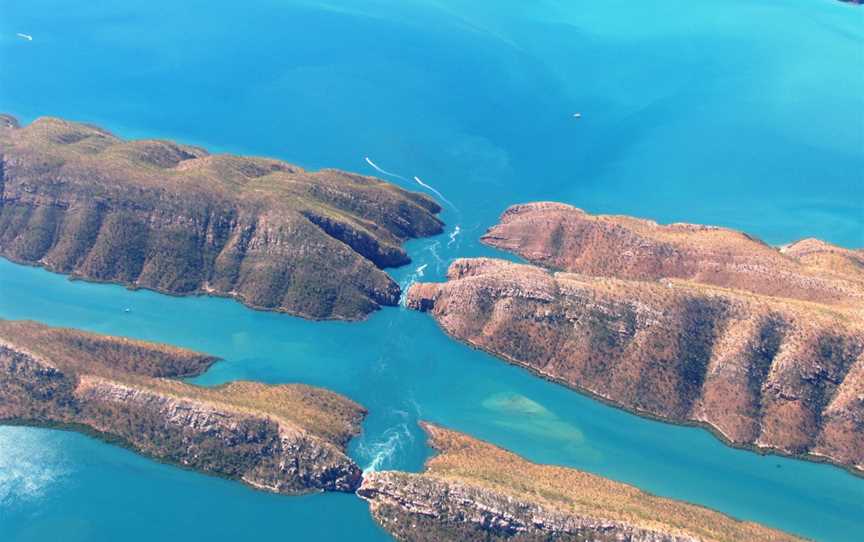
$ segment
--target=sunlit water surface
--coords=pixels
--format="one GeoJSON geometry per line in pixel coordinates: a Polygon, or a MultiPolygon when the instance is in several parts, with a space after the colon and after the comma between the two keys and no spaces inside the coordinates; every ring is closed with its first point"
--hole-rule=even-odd
{"type": "MultiPolygon", "coordinates": [[[[864,10],[829,0],[659,0],[651,2],[397,1],[291,2],[285,0],[152,2],[30,0],[0,3],[0,108],[28,121],[43,113],[100,123],[125,136],[176,138],[221,150],[280,157],[311,168],[332,166],[377,174],[364,158],[401,177],[388,179],[416,190],[415,174],[445,197],[445,235],[409,243],[413,264],[392,273],[404,287],[414,280],[439,280],[453,257],[493,254],[475,241],[508,204],[537,199],[563,200],[593,212],[629,213],[667,221],[716,223],[746,230],[776,244],[811,235],[848,246],[864,245],[864,117],[864,10]]],[[[365,468],[418,470],[429,453],[415,421],[425,419],[476,435],[537,461],[573,466],[821,540],[860,540],[864,510],[864,481],[836,468],[730,449],[705,431],[643,420],[556,386],[448,339],[427,316],[390,308],[361,323],[311,323],[284,315],[256,312],[224,299],[176,298],[81,282],[3,261],[0,266],[0,315],[178,344],[216,354],[224,359],[196,381],[207,386],[235,379],[316,384],[347,394],[371,410],[362,435],[351,444],[351,455],[365,468]]],[[[331,494],[294,498],[264,494],[232,482],[160,464],[83,435],[46,429],[0,426],[0,540],[238,540],[254,535],[303,540],[386,540],[358,498],[331,494]]]]}

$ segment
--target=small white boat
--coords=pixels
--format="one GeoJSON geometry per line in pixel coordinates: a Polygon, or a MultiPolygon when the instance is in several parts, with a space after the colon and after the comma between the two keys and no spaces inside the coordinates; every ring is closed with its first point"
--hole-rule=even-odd
{"type": "Polygon", "coordinates": [[[578,118],[577,119],[582,117],[582,113],[578,112],[576,113],[574,113],[573,116],[574,118],[578,118]]]}
{"type": "Polygon", "coordinates": [[[31,35],[22,33],[17,33],[16,35],[19,37],[28,41],[33,41],[33,37],[31,35]]]}
{"type": "Polygon", "coordinates": [[[124,309],[125,314],[126,313],[130,313],[132,310],[132,309],[127,307],[127,308],[124,309]]]}

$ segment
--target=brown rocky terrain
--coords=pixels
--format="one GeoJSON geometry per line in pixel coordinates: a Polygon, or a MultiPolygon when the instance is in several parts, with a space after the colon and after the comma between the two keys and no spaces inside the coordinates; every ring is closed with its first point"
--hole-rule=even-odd
{"type": "Polygon", "coordinates": [[[438,454],[429,460],[423,473],[381,472],[366,473],[358,494],[368,501],[374,518],[398,540],[408,542],[429,542],[447,540],[491,542],[501,540],[524,542],[573,541],[689,542],[792,541],[798,538],[751,523],[741,522],[704,508],[647,494],[633,487],[573,469],[531,463],[509,452],[459,433],[426,424],[425,428],[438,454]]]}
{"type": "Polygon", "coordinates": [[[481,238],[485,244],[518,254],[530,262],[547,268],[594,276],[638,280],[655,280],[663,278],[679,278],[709,285],[745,290],[760,294],[828,303],[840,303],[864,306],[864,251],[847,250],[813,239],[802,240],[780,251],[747,234],[724,228],[691,224],[660,225],[653,221],[624,216],[592,215],[569,205],[549,202],[514,205],[502,214],[501,220],[481,238]]]}
{"type": "Polygon", "coordinates": [[[410,260],[401,246],[406,239],[440,233],[443,224],[434,216],[441,208],[427,196],[409,192],[377,179],[336,170],[310,171],[276,160],[209,153],[202,148],[156,140],[125,141],[98,127],[43,117],[24,127],[7,114],[0,117],[0,256],[86,279],[113,282],[175,294],[208,294],[233,297],[252,307],[286,312],[315,319],[360,319],[381,305],[396,305],[400,288],[381,268],[405,264],[410,260]]]}
{"type": "Polygon", "coordinates": [[[260,489],[290,494],[324,490],[353,492],[359,485],[362,472],[344,452],[349,439],[358,433],[365,411],[358,405],[335,393],[303,385],[267,385],[249,382],[233,382],[213,389],[196,386],[171,379],[199,374],[215,361],[213,357],[167,346],[41,325],[33,322],[0,320],[0,421],[29,424],[67,427],[92,433],[123,444],[143,454],[200,471],[238,479],[260,489]]]}
{"type": "Polygon", "coordinates": [[[457,260],[450,266],[447,283],[414,284],[408,293],[408,306],[431,313],[448,334],[542,375],[635,412],[671,421],[706,424],[731,444],[832,462],[864,474],[864,269],[861,251],[851,251],[808,239],[778,250],[735,231],[691,225],[664,225],[623,217],[593,217],[571,207],[552,203],[513,207],[484,238],[484,242],[517,252],[525,258],[562,271],[492,259],[457,260]]]}

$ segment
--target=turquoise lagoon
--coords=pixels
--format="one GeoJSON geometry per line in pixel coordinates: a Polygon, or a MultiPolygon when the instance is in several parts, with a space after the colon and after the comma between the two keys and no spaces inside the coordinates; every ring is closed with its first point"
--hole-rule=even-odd
{"type": "MultiPolygon", "coordinates": [[[[219,150],[275,156],[312,168],[332,166],[376,174],[365,158],[395,175],[388,179],[416,190],[416,175],[445,196],[445,235],[408,244],[414,263],[392,273],[401,284],[442,278],[449,259],[494,253],[475,241],[507,205],[540,198],[565,201],[594,212],[629,213],[661,220],[713,223],[744,229],[774,244],[814,235],[849,247],[864,242],[864,10],[829,0],[494,1],[203,1],[135,3],[101,0],[76,5],[58,0],[1,1],[0,10],[0,108],[28,121],[44,113],[100,123],[124,136],[177,138],[219,150]]],[[[196,381],[208,385],[236,379],[316,384],[347,394],[371,410],[362,435],[351,444],[351,453],[364,468],[418,470],[429,453],[415,422],[424,418],[476,435],[538,461],[573,466],[820,540],[858,541],[864,528],[864,480],[833,467],[730,449],[706,431],[645,420],[586,398],[447,339],[430,318],[400,308],[383,310],[362,323],[314,323],[283,315],[251,311],[227,299],[172,297],[68,280],[44,271],[3,262],[0,266],[0,315],[178,344],[210,352],[224,359],[196,381]]],[[[236,483],[166,466],[83,435],[44,429],[0,426],[0,540],[235,539],[252,534],[294,540],[387,540],[357,498],[332,494],[293,498],[263,494],[236,483]]]]}

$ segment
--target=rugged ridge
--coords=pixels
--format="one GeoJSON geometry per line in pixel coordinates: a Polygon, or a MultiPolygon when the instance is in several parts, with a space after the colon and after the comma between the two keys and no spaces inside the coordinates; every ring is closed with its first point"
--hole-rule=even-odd
{"type": "Polygon", "coordinates": [[[595,217],[561,204],[538,204],[511,208],[483,240],[514,251],[533,261],[578,272],[552,271],[538,266],[485,258],[458,260],[450,266],[447,283],[414,284],[407,294],[408,307],[430,312],[448,334],[546,377],[638,413],[671,421],[707,425],[731,444],[834,463],[864,474],[864,305],[861,301],[862,254],[808,239],[779,250],[731,230],[684,225],[663,226],[624,217],[595,217]]]}
{"type": "Polygon", "coordinates": [[[365,411],[358,405],[334,393],[302,385],[271,386],[249,382],[234,382],[215,388],[204,388],[169,379],[202,373],[216,358],[166,346],[45,326],[33,322],[0,320],[0,421],[40,425],[57,425],[92,432],[158,459],[208,473],[239,479],[257,488],[289,494],[323,490],[352,492],[360,485],[361,471],[344,452],[349,439],[358,433],[365,411]]]}
{"type": "Polygon", "coordinates": [[[747,234],[726,228],[681,223],[661,225],[653,221],[624,216],[592,215],[569,205],[551,202],[540,202],[512,206],[503,213],[499,222],[481,237],[482,243],[518,254],[530,262],[548,268],[594,276],[638,280],[655,280],[663,278],[678,278],[715,286],[745,290],[760,294],[836,304],[864,305],[864,252],[847,250],[813,239],[803,240],[778,250],[747,234]]]}
{"type": "Polygon", "coordinates": [[[377,179],[336,170],[309,172],[280,160],[211,154],[202,148],[157,140],[125,141],[98,127],[43,117],[22,128],[12,116],[0,116],[0,256],[89,280],[113,282],[175,294],[207,294],[233,297],[254,308],[282,311],[314,319],[360,319],[381,305],[396,305],[400,288],[381,268],[409,263],[401,244],[407,239],[441,233],[438,204],[425,195],[409,192],[377,179]]]}
{"type": "Polygon", "coordinates": [[[408,542],[428,542],[446,540],[475,541],[610,541],[655,542],[791,541],[797,538],[751,523],[745,523],[697,506],[649,495],[633,487],[573,469],[531,463],[509,452],[459,433],[424,423],[432,445],[440,453],[429,460],[423,473],[381,472],[367,473],[357,494],[368,501],[374,518],[398,540],[408,542]]]}

